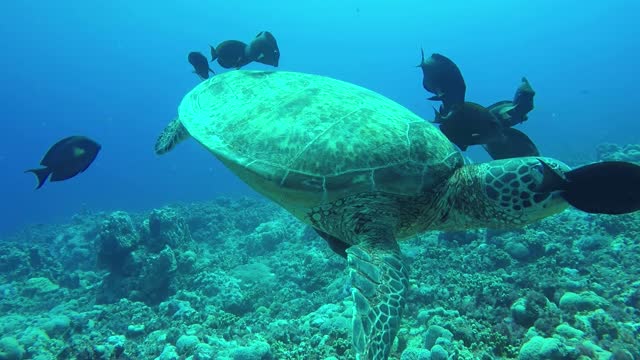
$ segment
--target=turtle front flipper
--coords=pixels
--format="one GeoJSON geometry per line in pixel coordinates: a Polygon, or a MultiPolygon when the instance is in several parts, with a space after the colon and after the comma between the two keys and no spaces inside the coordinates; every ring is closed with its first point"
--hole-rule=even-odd
{"type": "Polygon", "coordinates": [[[155,153],[159,155],[163,154],[171,150],[179,143],[189,137],[188,133],[178,118],[176,118],[168,124],[162,132],[158,138],[155,144],[155,153]]]}
{"type": "Polygon", "coordinates": [[[399,328],[403,309],[405,304],[405,296],[408,285],[408,269],[401,259],[399,247],[394,238],[390,237],[383,239],[374,239],[346,249],[352,288],[352,295],[354,304],[353,323],[353,341],[357,359],[368,360],[386,360],[388,356],[399,328]]]}

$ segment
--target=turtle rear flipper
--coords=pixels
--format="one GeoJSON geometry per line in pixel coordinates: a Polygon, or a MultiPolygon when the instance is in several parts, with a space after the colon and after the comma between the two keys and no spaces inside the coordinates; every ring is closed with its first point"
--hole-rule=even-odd
{"type": "Polygon", "coordinates": [[[155,154],[161,155],[172,150],[177,144],[189,137],[188,133],[178,118],[174,118],[165,128],[159,136],[155,144],[155,154]]]}
{"type": "Polygon", "coordinates": [[[405,304],[405,294],[408,287],[408,268],[401,260],[399,247],[392,236],[386,239],[377,239],[348,248],[347,253],[354,306],[353,321],[353,341],[357,359],[378,360],[383,360],[387,359],[394,340],[399,328],[403,309],[405,304]]]}

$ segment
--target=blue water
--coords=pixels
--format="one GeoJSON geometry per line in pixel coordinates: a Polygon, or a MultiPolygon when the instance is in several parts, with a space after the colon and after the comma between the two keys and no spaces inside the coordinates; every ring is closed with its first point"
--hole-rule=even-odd
{"type": "MultiPolygon", "coordinates": [[[[437,51],[451,58],[461,69],[467,84],[467,99],[486,105],[512,97],[522,75],[526,75],[537,93],[531,119],[520,128],[529,134],[544,154],[564,159],[593,156],[595,146],[600,142],[640,143],[638,75],[639,53],[637,20],[640,2],[628,0],[448,1],[366,1],[358,0],[288,1],[103,1],[30,1],[3,1],[0,5],[0,98],[1,106],[0,137],[0,233],[10,232],[25,224],[63,221],[78,212],[118,209],[137,210],[175,202],[207,199],[222,194],[252,194],[196,142],[187,142],[166,156],[156,157],[152,150],[157,135],[174,115],[182,95],[199,82],[186,60],[189,50],[208,52],[208,46],[228,39],[251,40],[259,31],[269,30],[277,37],[281,52],[280,69],[316,73],[350,81],[382,93],[427,118],[432,118],[431,104],[421,86],[420,47],[428,54],[437,51]],[[65,182],[48,184],[34,192],[35,179],[23,170],[36,167],[46,150],[59,139],[74,134],[90,136],[104,147],[89,171],[65,182]]],[[[480,162],[488,157],[476,149],[467,154],[480,162]]],[[[246,69],[272,69],[262,64],[250,64],[246,69]]]]}

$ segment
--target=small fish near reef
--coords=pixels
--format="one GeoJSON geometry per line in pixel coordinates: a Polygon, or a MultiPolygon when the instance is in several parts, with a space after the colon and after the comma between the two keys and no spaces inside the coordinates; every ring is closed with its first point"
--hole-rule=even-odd
{"type": "Polygon", "coordinates": [[[49,176],[51,182],[61,181],[69,179],[86,170],[95,159],[98,153],[101,149],[101,145],[89,138],[84,136],[70,136],[59,141],[49,149],[41,161],[42,168],[26,170],[25,172],[30,172],[35,174],[38,180],[37,190],[42,187],[49,176]]]}
{"type": "Polygon", "coordinates": [[[209,79],[209,72],[216,74],[213,70],[209,68],[207,59],[202,53],[198,52],[189,52],[188,59],[189,63],[193,66],[194,70],[193,72],[199,76],[203,80],[209,79]]]}

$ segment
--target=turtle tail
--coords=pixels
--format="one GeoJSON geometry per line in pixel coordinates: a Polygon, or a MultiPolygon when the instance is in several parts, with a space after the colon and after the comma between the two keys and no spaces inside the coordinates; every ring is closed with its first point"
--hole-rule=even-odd
{"type": "Polygon", "coordinates": [[[179,143],[189,137],[189,134],[179,120],[179,118],[176,118],[168,124],[162,132],[158,138],[155,144],[155,154],[161,155],[170,151],[179,143]]]}

